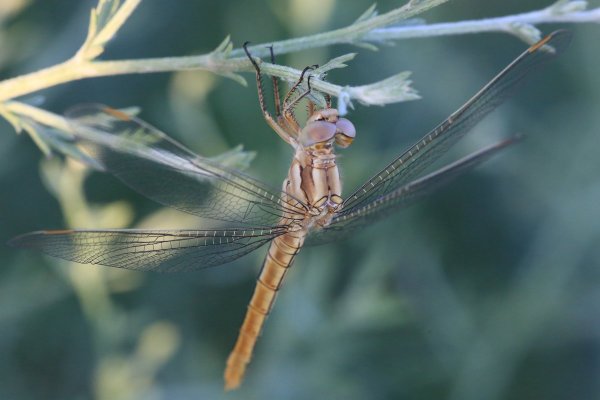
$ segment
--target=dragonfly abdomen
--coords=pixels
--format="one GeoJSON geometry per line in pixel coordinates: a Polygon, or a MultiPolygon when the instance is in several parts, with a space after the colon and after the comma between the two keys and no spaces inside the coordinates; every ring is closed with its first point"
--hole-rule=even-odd
{"type": "Polygon", "coordinates": [[[305,232],[301,231],[287,233],[274,239],[270,246],[256,284],[255,290],[248,306],[247,312],[235,345],[228,358],[224,376],[225,380],[225,390],[231,390],[236,388],[241,384],[247,364],[251,361],[253,349],[260,334],[265,321],[273,306],[277,292],[280,288],[287,271],[292,264],[296,255],[304,243],[305,232]]]}

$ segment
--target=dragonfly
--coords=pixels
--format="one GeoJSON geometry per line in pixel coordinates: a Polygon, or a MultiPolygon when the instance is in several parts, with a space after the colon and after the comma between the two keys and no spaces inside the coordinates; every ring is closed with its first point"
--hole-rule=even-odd
{"type": "Polygon", "coordinates": [[[282,101],[279,95],[278,79],[272,78],[275,104],[274,115],[268,110],[264,100],[263,77],[259,64],[244,45],[246,53],[255,70],[260,108],[267,123],[295,152],[281,189],[275,189],[237,170],[196,154],[157,129],[125,112],[101,105],[78,106],[67,114],[76,135],[77,142],[94,161],[127,185],[151,199],[184,212],[223,223],[219,229],[192,230],[186,229],[160,230],[123,229],[105,230],[45,230],[28,233],[15,238],[9,243],[17,247],[34,249],[55,257],[71,261],[144,271],[172,272],[196,270],[228,263],[269,243],[268,250],[236,342],[227,360],[224,374],[225,390],[236,389],[241,384],[258,338],[284,279],[301,248],[306,245],[323,243],[348,237],[392,212],[407,206],[518,141],[518,137],[505,139],[428,173],[426,169],[488,114],[506,100],[524,80],[564,50],[570,41],[570,32],[562,30],[552,33],[527,49],[450,116],[354,191],[344,198],[335,150],[349,146],[357,136],[355,126],[331,106],[331,98],[323,93],[325,107],[320,107],[311,98],[311,67],[307,67],[282,101]],[[295,109],[303,99],[308,102],[309,117],[302,127],[297,120],[295,109]]]}

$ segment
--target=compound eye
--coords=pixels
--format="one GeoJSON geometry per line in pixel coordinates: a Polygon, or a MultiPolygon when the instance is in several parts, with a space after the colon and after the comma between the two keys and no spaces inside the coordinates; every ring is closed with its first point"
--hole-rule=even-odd
{"type": "Polygon", "coordinates": [[[340,118],[336,123],[336,133],[340,133],[348,137],[353,139],[356,135],[356,131],[354,125],[349,120],[344,118],[340,118]]]}
{"type": "Polygon", "coordinates": [[[353,141],[356,135],[356,131],[354,125],[348,120],[344,118],[340,118],[336,123],[336,130],[335,141],[338,146],[345,148],[349,146],[353,141]]]}
{"type": "Polygon", "coordinates": [[[353,140],[353,138],[345,135],[341,133],[337,133],[335,136],[335,142],[338,146],[342,148],[346,148],[352,144],[353,140]]]}
{"type": "Polygon", "coordinates": [[[336,125],[332,123],[324,121],[313,121],[308,123],[302,130],[300,137],[300,141],[303,146],[308,146],[312,145],[316,143],[324,142],[328,141],[332,139],[336,132],[336,125]]]}

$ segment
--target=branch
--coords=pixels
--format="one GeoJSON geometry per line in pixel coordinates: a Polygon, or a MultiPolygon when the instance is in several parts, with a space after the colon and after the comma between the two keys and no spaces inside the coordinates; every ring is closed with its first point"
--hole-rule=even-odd
{"type": "MultiPolygon", "coordinates": [[[[0,82],[0,114],[9,120],[18,131],[26,130],[46,154],[57,145],[44,143],[44,137],[37,134],[42,131],[36,124],[46,125],[41,112],[31,112],[24,124],[17,120],[25,109],[15,110],[15,104],[7,105],[9,100],[64,83],[81,79],[115,75],[190,70],[206,70],[235,80],[242,84],[247,82],[238,72],[255,72],[241,49],[234,49],[228,36],[213,52],[195,56],[103,61],[96,58],[103,53],[106,43],[111,40],[142,0],[125,0],[122,5],[120,0],[99,0],[97,7],[92,10],[88,34],[82,46],[73,57],[62,63],[31,73],[0,82]]],[[[343,43],[376,49],[375,45],[398,39],[495,31],[512,33],[530,44],[542,36],[534,24],[565,22],[579,23],[590,22],[600,23],[600,7],[587,11],[587,2],[579,0],[561,0],[542,10],[502,17],[452,23],[395,25],[448,0],[410,0],[403,6],[379,16],[373,5],[351,24],[343,28],[308,36],[271,43],[275,52],[279,54],[343,43]]],[[[320,102],[319,92],[338,97],[338,108],[343,114],[354,100],[366,105],[381,105],[417,99],[419,95],[410,87],[409,72],[402,72],[379,82],[355,87],[335,85],[322,79],[327,70],[344,67],[344,62],[351,60],[355,55],[349,54],[335,59],[313,72],[311,84],[315,89],[315,101],[320,102]]],[[[293,83],[299,78],[301,71],[290,67],[258,61],[264,73],[293,83]]],[[[267,44],[258,44],[249,48],[254,57],[268,56],[267,44]]],[[[51,124],[47,125],[66,134],[66,130],[51,124]]]]}
{"type": "MultiPolygon", "coordinates": [[[[314,48],[324,47],[336,44],[350,44],[359,45],[364,44],[364,37],[372,30],[392,25],[411,18],[432,8],[444,3],[449,0],[410,0],[406,5],[379,16],[374,4],[352,24],[346,27],[326,32],[308,36],[280,41],[268,44],[273,46],[273,50],[278,54],[293,52],[314,48]]],[[[264,57],[270,55],[266,44],[262,44],[249,47],[250,52],[257,57],[264,57]]],[[[232,57],[239,57],[244,55],[243,49],[237,49],[231,52],[232,57]]]]}
{"type": "MultiPolygon", "coordinates": [[[[112,61],[93,61],[102,52],[106,41],[112,37],[140,0],[128,0],[119,9],[115,9],[116,1],[101,0],[98,6],[93,10],[87,39],[74,57],[60,64],[32,73],[0,82],[0,101],[11,99],[43,89],[79,79],[124,74],[160,72],[196,69],[209,71],[235,79],[239,82],[245,82],[236,72],[252,72],[253,68],[241,49],[233,50],[228,37],[213,52],[203,55],[194,56],[112,61]],[[101,21],[105,24],[101,30],[97,26],[102,14],[110,15],[101,21]],[[118,23],[114,22],[111,18],[118,18],[118,23]]],[[[347,27],[306,37],[272,43],[275,52],[279,54],[287,53],[309,48],[322,47],[336,43],[349,43],[360,44],[362,36],[373,29],[386,26],[414,16],[448,0],[411,0],[404,6],[378,16],[372,8],[369,15],[362,17],[347,27]]],[[[261,67],[265,73],[290,81],[298,80],[301,70],[281,66],[263,63],[261,67]]],[[[337,97],[342,92],[343,88],[313,78],[311,82],[314,88],[337,97]]],[[[268,54],[266,44],[248,47],[252,54],[258,57],[268,54]]],[[[418,99],[412,89],[405,96],[399,95],[390,100],[394,102],[418,99]]],[[[367,98],[355,98],[364,104],[371,104],[367,98]]]]}
{"type": "MultiPolygon", "coordinates": [[[[600,23],[600,7],[586,11],[587,1],[560,1],[542,10],[495,18],[450,23],[411,25],[396,27],[388,27],[446,1],[446,0],[419,1],[412,1],[403,7],[378,16],[374,8],[370,9],[354,23],[344,28],[305,37],[273,42],[274,51],[279,54],[343,43],[368,46],[375,48],[373,44],[409,38],[497,31],[513,33],[531,44],[540,39],[541,35],[533,24],[566,22],[577,23],[600,23]]],[[[119,23],[109,20],[104,29],[99,30],[92,28],[97,17],[92,17],[90,32],[84,44],[75,57],[61,64],[32,73],[0,82],[0,102],[74,80],[112,75],[174,71],[195,69],[209,71],[235,79],[241,83],[246,81],[236,72],[252,72],[252,67],[243,55],[243,49],[233,49],[228,38],[213,52],[196,56],[156,58],[112,61],[99,61],[89,60],[90,55],[99,56],[98,51],[115,33],[140,0],[128,0],[113,15],[119,23]],[[97,36],[90,38],[97,31],[97,36]]],[[[263,63],[262,67],[265,73],[290,81],[298,79],[300,70],[263,63]]],[[[313,87],[335,97],[345,92],[341,88],[313,78],[313,87]]],[[[254,56],[259,57],[269,55],[265,43],[248,47],[254,56]]],[[[386,103],[417,99],[415,92],[411,91],[387,100],[386,103]]],[[[382,104],[377,101],[371,103],[368,98],[356,99],[365,104],[382,104]]],[[[93,14],[107,1],[103,0],[93,14]]]]}
{"type": "MultiPolygon", "coordinates": [[[[380,43],[398,39],[496,31],[514,33],[530,44],[542,37],[533,24],[565,22],[579,23],[600,22],[600,8],[585,11],[588,2],[560,0],[553,5],[542,10],[496,18],[449,23],[413,25],[394,27],[389,26],[440,4],[448,0],[429,0],[425,1],[412,1],[402,7],[380,15],[372,7],[356,21],[347,27],[319,34],[271,43],[274,51],[279,54],[343,43],[374,47],[372,43],[380,43]]],[[[0,102],[70,81],[101,76],[186,70],[195,69],[209,71],[235,79],[240,83],[246,81],[236,72],[253,72],[252,68],[241,49],[233,49],[228,37],[214,52],[196,56],[156,58],[112,61],[87,61],[90,54],[98,55],[98,48],[111,38],[141,0],[128,0],[113,15],[118,21],[109,20],[102,30],[93,29],[97,16],[92,18],[90,32],[84,44],[75,57],[61,64],[32,73],[0,82],[0,102]],[[89,38],[96,31],[98,36],[89,38]]],[[[265,73],[290,81],[298,80],[301,70],[263,63],[262,67],[265,73]]],[[[335,97],[345,92],[338,86],[332,85],[317,79],[312,79],[313,87],[335,97]]],[[[267,44],[261,44],[248,47],[255,57],[268,56],[267,44]]],[[[403,96],[399,95],[386,101],[386,103],[417,99],[413,91],[403,96]]],[[[358,99],[364,104],[382,104],[377,101],[371,103],[367,98],[358,99]]],[[[106,2],[102,0],[100,5],[92,12],[93,17],[106,2]]]]}
{"type": "Polygon", "coordinates": [[[105,45],[111,40],[137,7],[141,0],[127,0],[121,7],[118,0],[99,0],[98,6],[91,11],[90,22],[86,39],[74,58],[85,60],[91,60],[103,53],[105,45]]]}
{"type": "Polygon", "coordinates": [[[450,35],[456,35],[489,32],[496,32],[511,33],[522,39],[528,44],[532,44],[541,39],[542,35],[534,25],[553,23],[600,23],[600,7],[587,10],[587,1],[570,1],[560,0],[554,4],[544,9],[525,13],[493,18],[445,23],[412,25],[375,29],[367,33],[363,38],[367,41],[376,43],[394,40],[450,35]]]}
{"type": "MultiPolygon", "coordinates": [[[[60,115],[17,101],[8,101],[0,105],[0,115],[9,121],[18,133],[24,130],[31,136],[34,141],[46,155],[50,155],[52,148],[97,170],[105,169],[91,158],[76,145],[74,131],[68,119],[60,115]]],[[[243,146],[239,145],[221,154],[208,158],[214,162],[233,168],[241,170],[247,169],[255,155],[253,151],[244,151],[243,146]]],[[[119,110],[134,117],[139,110],[134,108],[119,110]]],[[[78,132],[79,136],[84,133],[78,132]]]]}

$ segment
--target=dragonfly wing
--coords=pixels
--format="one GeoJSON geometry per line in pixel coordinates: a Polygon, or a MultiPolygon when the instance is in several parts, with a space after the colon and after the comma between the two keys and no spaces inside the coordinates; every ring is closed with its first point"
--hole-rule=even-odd
{"type": "Polygon", "coordinates": [[[407,206],[415,202],[439,188],[465,172],[485,161],[507,147],[517,142],[518,138],[513,138],[498,143],[473,153],[433,172],[409,183],[349,213],[342,212],[336,215],[328,226],[311,234],[307,240],[307,245],[325,243],[344,238],[353,233],[358,229],[366,226],[396,210],[407,206]]]}
{"type": "Polygon", "coordinates": [[[220,265],[234,260],[254,250],[278,236],[286,232],[285,228],[276,227],[267,229],[261,228],[251,228],[212,230],[82,230],[38,231],[16,237],[9,242],[10,246],[34,249],[55,257],[79,263],[94,264],[143,271],[169,272],[190,271],[220,265]]]}
{"type": "Polygon", "coordinates": [[[264,184],[237,171],[218,164],[194,153],[152,126],[121,111],[100,105],[82,105],[71,110],[67,115],[76,135],[78,142],[88,154],[109,172],[140,193],[162,204],[199,216],[247,226],[275,226],[284,214],[301,215],[304,211],[300,202],[296,202],[292,205],[282,199],[282,192],[272,190],[264,184]]]}
{"type": "Polygon", "coordinates": [[[556,57],[568,46],[571,36],[570,32],[562,30],[554,32],[525,51],[495,77],[460,108],[439,125],[367,182],[346,198],[342,214],[351,214],[365,205],[402,187],[420,173],[474,127],[477,123],[511,96],[519,85],[523,81],[540,65],[556,57]]]}

